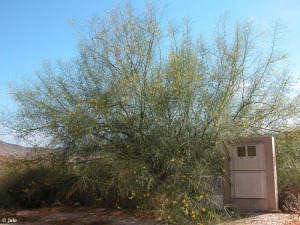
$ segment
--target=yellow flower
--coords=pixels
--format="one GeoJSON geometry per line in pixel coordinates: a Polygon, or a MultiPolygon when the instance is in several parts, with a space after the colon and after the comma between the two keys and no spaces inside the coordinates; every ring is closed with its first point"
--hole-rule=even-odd
{"type": "Polygon", "coordinates": [[[131,194],[132,195],[128,198],[131,200],[137,195],[133,192],[135,191],[132,191],[131,194]]]}
{"type": "Polygon", "coordinates": [[[198,213],[194,211],[191,212],[191,217],[194,218],[198,215],[198,213]]]}
{"type": "Polygon", "coordinates": [[[202,208],[202,212],[205,212],[207,210],[204,208],[202,208]]]}
{"type": "Polygon", "coordinates": [[[183,211],[185,215],[188,215],[189,213],[188,209],[185,208],[183,211]]]}
{"type": "Polygon", "coordinates": [[[200,195],[195,198],[198,200],[199,200],[203,199],[203,195],[200,195]]]}

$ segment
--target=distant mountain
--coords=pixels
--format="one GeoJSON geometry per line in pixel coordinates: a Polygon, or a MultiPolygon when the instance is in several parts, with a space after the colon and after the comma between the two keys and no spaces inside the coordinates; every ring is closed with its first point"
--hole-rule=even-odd
{"type": "Polygon", "coordinates": [[[20,156],[24,155],[30,151],[30,148],[29,148],[14,144],[11,144],[0,141],[0,156],[6,156],[4,157],[11,156],[20,156]]]}

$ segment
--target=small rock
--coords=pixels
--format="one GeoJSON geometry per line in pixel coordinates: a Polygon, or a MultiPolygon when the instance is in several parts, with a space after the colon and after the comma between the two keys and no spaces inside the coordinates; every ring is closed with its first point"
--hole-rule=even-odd
{"type": "Polygon", "coordinates": [[[81,204],[78,202],[77,202],[72,205],[76,207],[81,207],[81,204]]]}
{"type": "Polygon", "coordinates": [[[61,204],[62,203],[58,200],[57,200],[52,204],[50,205],[55,206],[60,206],[61,204]]]}

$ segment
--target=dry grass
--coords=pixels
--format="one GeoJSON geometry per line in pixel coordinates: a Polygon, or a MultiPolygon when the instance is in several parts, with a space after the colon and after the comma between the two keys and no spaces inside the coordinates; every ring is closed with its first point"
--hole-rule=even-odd
{"type": "Polygon", "coordinates": [[[283,208],[284,212],[293,213],[300,213],[300,194],[294,195],[296,194],[290,194],[284,198],[282,205],[282,210],[283,208]]]}

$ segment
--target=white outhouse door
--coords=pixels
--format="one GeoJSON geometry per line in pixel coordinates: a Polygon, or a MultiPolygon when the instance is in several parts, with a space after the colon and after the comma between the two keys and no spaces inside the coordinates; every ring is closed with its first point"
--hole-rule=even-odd
{"type": "Polygon", "coordinates": [[[252,143],[250,144],[246,144],[234,146],[231,153],[230,160],[231,191],[231,198],[267,198],[266,165],[264,146],[262,143],[252,143]]]}

